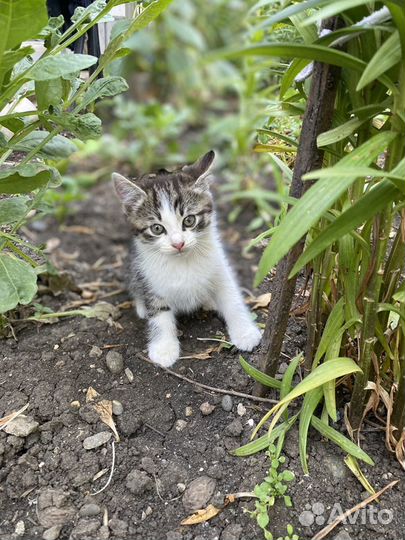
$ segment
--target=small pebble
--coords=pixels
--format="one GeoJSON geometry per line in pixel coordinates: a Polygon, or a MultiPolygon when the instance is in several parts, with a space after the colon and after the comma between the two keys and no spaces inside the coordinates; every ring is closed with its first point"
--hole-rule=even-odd
{"type": "Polygon", "coordinates": [[[112,408],[113,414],[118,416],[122,414],[123,412],[123,406],[121,402],[117,400],[113,400],[112,403],[112,408]]]}
{"type": "Polygon", "coordinates": [[[246,407],[241,403],[239,403],[237,407],[237,414],[240,416],[244,416],[246,413],[246,407]]]}
{"type": "Polygon", "coordinates": [[[15,535],[18,536],[24,536],[25,532],[25,526],[24,521],[20,520],[16,523],[15,531],[15,535]]]}
{"type": "Polygon", "coordinates": [[[110,440],[112,436],[111,432],[104,431],[88,437],[84,439],[83,443],[83,447],[87,450],[94,449],[100,446],[101,446],[110,440]]]}
{"type": "Polygon", "coordinates": [[[187,422],[184,420],[180,419],[175,422],[175,429],[180,432],[180,431],[184,430],[187,425],[187,422]]]}
{"type": "Polygon", "coordinates": [[[89,354],[90,357],[93,358],[97,358],[101,356],[102,354],[102,350],[97,346],[93,346],[90,351],[89,354]]]}
{"type": "Polygon", "coordinates": [[[192,416],[193,412],[193,410],[191,406],[187,406],[185,409],[185,416],[188,417],[192,416]]]}
{"type": "Polygon", "coordinates": [[[80,402],[76,400],[70,403],[70,408],[74,410],[78,410],[80,407],[80,402]]]}
{"type": "Polygon", "coordinates": [[[134,379],[134,376],[132,372],[129,368],[125,368],[125,374],[129,382],[132,383],[134,379]]]}
{"type": "Polygon", "coordinates": [[[240,435],[243,431],[243,426],[240,420],[236,419],[228,425],[225,429],[225,434],[230,436],[234,436],[235,437],[240,435]]]}
{"type": "Polygon", "coordinates": [[[121,373],[124,367],[124,363],[122,354],[116,351],[109,351],[106,356],[106,363],[107,367],[112,374],[117,374],[121,373]]]}
{"type": "Polygon", "coordinates": [[[80,508],[79,515],[82,517],[86,517],[98,515],[101,511],[101,510],[100,506],[94,503],[89,503],[84,505],[80,508]]]}
{"type": "Polygon", "coordinates": [[[233,405],[233,401],[230,395],[224,395],[223,399],[222,397],[221,405],[224,411],[230,412],[232,409],[233,405]]]}
{"type": "Polygon", "coordinates": [[[40,424],[30,416],[26,416],[21,414],[10,422],[5,426],[4,430],[7,434],[16,436],[17,437],[26,437],[36,430],[40,424]]]}
{"type": "Polygon", "coordinates": [[[57,525],[56,525],[44,531],[43,536],[42,535],[43,540],[57,540],[60,534],[61,530],[61,526],[57,525]]]}
{"type": "Polygon", "coordinates": [[[183,493],[185,491],[186,487],[187,486],[183,483],[177,483],[177,485],[176,486],[179,492],[179,493],[183,493]]]}
{"type": "Polygon", "coordinates": [[[200,409],[201,413],[205,416],[210,415],[214,410],[215,408],[216,407],[208,402],[205,402],[201,404],[200,409]]]}

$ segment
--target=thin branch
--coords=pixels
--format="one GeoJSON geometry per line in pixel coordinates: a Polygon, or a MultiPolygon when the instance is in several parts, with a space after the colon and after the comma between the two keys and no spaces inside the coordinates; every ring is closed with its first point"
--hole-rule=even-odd
{"type": "Polygon", "coordinates": [[[144,356],[143,355],[139,355],[143,360],[156,367],[158,367],[169,374],[196,386],[214,392],[218,393],[231,395],[244,398],[253,401],[275,404],[278,403],[278,400],[271,399],[255,396],[232,390],[224,389],[216,387],[209,386],[191,379],[167,368],[159,365],[153,362],[144,356]]]}

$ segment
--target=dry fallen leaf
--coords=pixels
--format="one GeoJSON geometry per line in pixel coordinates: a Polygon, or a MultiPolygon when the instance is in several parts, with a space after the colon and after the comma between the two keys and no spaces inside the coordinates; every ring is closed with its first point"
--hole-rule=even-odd
{"type": "Polygon", "coordinates": [[[181,521],[181,525],[193,525],[205,522],[211,519],[220,513],[223,510],[210,504],[205,509],[199,510],[195,513],[181,521]]]}
{"type": "Polygon", "coordinates": [[[257,297],[253,297],[253,296],[247,299],[247,303],[252,304],[253,304],[252,309],[255,310],[261,308],[266,308],[269,304],[271,300],[271,293],[266,293],[262,294],[257,297]]]}
{"type": "Polygon", "coordinates": [[[101,421],[111,428],[114,434],[117,442],[121,441],[120,440],[114,421],[112,415],[112,401],[108,400],[102,400],[94,404],[94,408],[100,416],[101,421]]]}
{"type": "Polygon", "coordinates": [[[221,345],[217,346],[214,346],[210,347],[204,351],[203,351],[199,353],[194,353],[190,355],[180,357],[180,359],[190,359],[205,360],[210,359],[213,352],[217,352],[221,349],[221,345]]]}
{"type": "Polygon", "coordinates": [[[86,394],[86,403],[92,402],[96,398],[100,395],[94,388],[90,386],[87,391],[86,394]]]}

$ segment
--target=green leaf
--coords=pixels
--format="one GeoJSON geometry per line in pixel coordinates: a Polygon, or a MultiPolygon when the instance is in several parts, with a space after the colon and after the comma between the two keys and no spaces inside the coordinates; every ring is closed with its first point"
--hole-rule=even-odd
{"type": "Polygon", "coordinates": [[[97,58],[89,55],[69,53],[59,54],[56,56],[47,56],[37,61],[30,69],[27,76],[36,81],[42,81],[55,79],[59,77],[64,77],[88,68],[97,62],[97,58]]]}
{"type": "Polygon", "coordinates": [[[274,413],[274,417],[270,425],[269,430],[271,432],[279,418],[292,400],[330,381],[342,376],[361,371],[360,367],[351,359],[346,357],[340,357],[331,360],[317,367],[306,377],[286,396],[282,399],[271,409],[263,416],[253,433],[252,438],[257,432],[267,421],[274,413]]]}
{"type": "Polygon", "coordinates": [[[0,86],[6,73],[13,69],[15,65],[19,63],[22,59],[34,52],[34,49],[29,46],[27,47],[22,47],[16,50],[6,51],[1,59],[0,66],[0,86]]]}
{"type": "Polygon", "coordinates": [[[334,338],[344,322],[344,299],[340,298],[333,308],[329,315],[320,340],[313,362],[313,366],[316,367],[322,357],[326,352],[331,342],[334,338]]]}
{"type": "Polygon", "coordinates": [[[7,194],[28,193],[46,184],[51,180],[53,175],[52,170],[42,165],[36,164],[30,164],[22,167],[16,167],[1,170],[0,175],[0,193],[7,194]]]}
{"type": "MultiPolygon", "coordinates": [[[[280,224],[274,234],[272,240],[266,248],[260,261],[255,283],[260,284],[268,273],[308,231],[346,190],[354,182],[357,177],[355,173],[350,177],[345,176],[332,183],[326,178],[318,180],[289,211],[280,224]]],[[[391,132],[384,132],[376,135],[341,159],[338,165],[345,166],[369,165],[380,153],[385,151],[388,144],[397,136],[391,132]]]]}
{"type": "Polygon", "coordinates": [[[323,390],[321,385],[305,394],[299,418],[299,451],[301,464],[304,474],[309,474],[307,455],[307,449],[308,431],[312,416],[318,405],[323,395],[323,390]]]}
{"type": "Polygon", "coordinates": [[[79,114],[79,115],[67,112],[63,112],[56,115],[50,115],[49,118],[53,123],[72,133],[82,140],[94,139],[100,136],[102,131],[101,128],[101,121],[97,116],[92,113],[79,114]]]}
{"type": "Polygon", "coordinates": [[[85,108],[91,103],[98,99],[114,96],[125,91],[129,88],[127,82],[122,77],[114,76],[99,79],[94,82],[86,92],[83,97],[81,104],[80,103],[81,108],[85,108]]]}
{"type": "Polygon", "coordinates": [[[9,198],[0,200],[0,225],[6,225],[14,223],[20,220],[24,216],[27,211],[27,197],[13,197],[9,198]]]}
{"type": "Polygon", "coordinates": [[[311,423],[315,429],[320,432],[323,436],[327,438],[339,446],[342,450],[358,459],[359,459],[370,465],[374,465],[374,462],[366,452],[365,452],[354,443],[342,434],[323,422],[318,418],[316,416],[312,416],[311,423]]]}
{"type": "MultiPolygon", "coordinates": [[[[61,135],[56,135],[40,149],[36,155],[42,156],[47,159],[66,158],[68,157],[77,150],[76,145],[69,139],[61,135]]],[[[50,134],[46,131],[34,131],[13,146],[14,150],[25,152],[29,152],[42,143],[45,138],[50,134]]]]}
{"type": "Polygon", "coordinates": [[[38,110],[47,110],[51,106],[58,106],[62,100],[69,86],[69,82],[60,77],[59,78],[44,80],[39,80],[35,81],[35,93],[37,101],[38,110]]]}
{"type": "MultiPolygon", "coordinates": [[[[360,225],[375,215],[392,202],[401,197],[404,198],[405,189],[399,190],[398,187],[388,180],[384,180],[368,191],[352,206],[345,211],[321,232],[298,259],[291,272],[290,276],[294,275],[310,261],[330,245],[343,236],[354,230],[360,225]]],[[[405,163],[404,157],[390,173],[385,173],[394,179],[398,175],[403,174],[405,163]]],[[[364,172],[360,166],[347,171],[347,177],[356,173],[357,170],[364,172]]],[[[374,175],[378,172],[371,169],[374,175]]],[[[380,174],[384,174],[383,170],[380,174]]],[[[398,179],[403,182],[403,179],[398,179]]]]}
{"type": "Polygon", "coordinates": [[[135,32],[147,27],[150,23],[154,20],[171,4],[172,0],[156,0],[152,2],[138,15],[132,20],[124,36],[124,40],[131,36],[135,32]]]}
{"type": "Polygon", "coordinates": [[[45,0],[1,0],[0,9],[0,59],[6,49],[12,49],[23,42],[35,37],[47,23],[48,19],[46,4],[45,0]]]}
{"type": "Polygon", "coordinates": [[[238,448],[234,450],[230,451],[231,454],[239,457],[245,457],[256,453],[264,449],[269,447],[269,445],[275,442],[277,438],[285,434],[291,427],[295,422],[298,416],[297,414],[287,421],[282,423],[273,430],[271,434],[266,434],[238,448]]]}
{"type": "Polygon", "coordinates": [[[264,529],[265,528],[266,528],[269,522],[269,517],[267,513],[267,511],[266,511],[259,513],[257,516],[257,522],[260,527],[264,529]]]}
{"type": "Polygon", "coordinates": [[[320,147],[335,143],[343,140],[348,137],[359,128],[362,124],[366,122],[367,118],[360,119],[356,118],[352,118],[347,122],[339,126],[321,134],[317,138],[317,143],[318,147],[320,147]]]}
{"type": "Polygon", "coordinates": [[[33,268],[27,263],[18,259],[7,253],[2,252],[0,255],[0,313],[4,313],[14,308],[19,304],[25,305],[30,303],[34,297],[37,291],[37,275],[33,268]]]}
{"type": "Polygon", "coordinates": [[[365,68],[356,88],[357,92],[362,89],[388,70],[393,66],[401,61],[401,45],[398,31],[397,31],[389,37],[376,52],[365,68]]]}
{"type": "Polygon", "coordinates": [[[262,372],[256,368],[252,366],[241,356],[239,356],[239,360],[242,366],[246,373],[257,381],[266,386],[277,389],[281,389],[281,382],[273,377],[270,376],[262,372]]]}
{"type": "Polygon", "coordinates": [[[290,392],[292,384],[292,380],[298,366],[302,360],[302,352],[295,357],[291,361],[289,365],[284,374],[281,385],[280,394],[280,398],[282,399],[290,392]]]}
{"type": "Polygon", "coordinates": [[[314,13],[308,16],[304,24],[308,25],[335,15],[340,14],[357,6],[360,6],[369,3],[369,0],[340,0],[332,2],[321,2],[327,5],[318,10],[314,13]]]}

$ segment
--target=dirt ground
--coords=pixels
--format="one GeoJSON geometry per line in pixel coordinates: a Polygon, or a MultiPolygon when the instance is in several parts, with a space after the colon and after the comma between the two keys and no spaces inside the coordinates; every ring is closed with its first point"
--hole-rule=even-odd
{"type": "MultiPolygon", "coordinates": [[[[264,453],[247,458],[232,457],[228,451],[249,440],[253,420],[256,424],[267,408],[244,398],[206,391],[162,371],[145,361],[145,327],[128,307],[123,279],[128,230],[109,185],[98,185],[61,228],[52,220],[36,223],[30,234],[38,241],[47,241],[51,258],[71,275],[78,289],[54,297],[44,289],[39,303],[57,310],[102,300],[120,307],[117,318],[109,321],[79,317],[61,320],[57,324],[15,323],[16,337],[1,341],[0,417],[29,403],[26,415],[33,420],[26,436],[0,433],[0,539],[121,540],[260,540],[263,535],[245,509],[253,509],[253,499],[238,500],[209,522],[193,526],[180,526],[180,522],[197,508],[211,503],[221,507],[227,494],[252,490],[264,477],[269,464],[264,453]],[[115,444],[115,463],[111,483],[99,494],[93,495],[107,483],[112,465],[113,438],[89,450],[82,443],[90,436],[102,433],[96,445],[109,437],[110,431],[86,399],[87,388],[92,387],[106,400],[116,400],[114,418],[121,441],[115,444]],[[204,413],[199,409],[206,402],[204,413]]],[[[342,509],[346,510],[365,498],[364,489],[344,465],[342,452],[312,431],[309,452],[310,476],[304,476],[299,464],[297,431],[290,432],[285,444],[286,466],[297,475],[289,490],[295,506],[287,511],[280,503],[272,511],[270,528],[278,537],[290,522],[303,539],[310,538],[342,509]]],[[[341,525],[328,536],[339,540],[379,538],[394,539],[405,536],[403,471],[384,447],[384,434],[368,425],[364,448],[375,460],[376,466],[362,468],[377,490],[396,478],[402,481],[384,496],[374,510],[356,516],[355,523],[341,525]]],[[[248,393],[252,384],[238,363],[238,351],[224,349],[205,358],[181,359],[174,368],[178,373],[211,386],[248,393]]],[[[225,328],[216,315],[200,313],[180,321],[182,356],[192,356],[216,344],[196,339],[218,336],[225,328]]],[[[258,252],[250,260],[240,255],[247,238],[243,225],[230,226],[222,219],[224,237],[244,287],[250,288],[258,252]]],[[[291,319],[280,371],[305,343],[302,320],[291,319]]],[[[264,321],[264,312],[257,315],[264,321]]]]}

